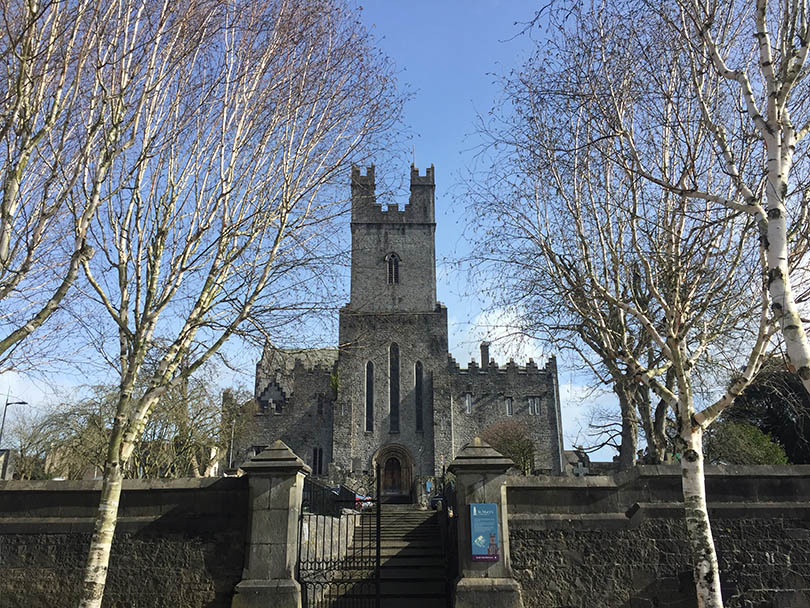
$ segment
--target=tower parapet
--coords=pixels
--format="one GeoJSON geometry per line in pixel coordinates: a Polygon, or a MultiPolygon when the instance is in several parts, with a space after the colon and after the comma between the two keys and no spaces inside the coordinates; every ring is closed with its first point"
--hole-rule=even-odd
{"type": "Polygon", "coordinates": [[[356,213],[367,208],[373,208],[377,206],[376,199],[375,167],[373,164],[367,167],[365,176],[362,174],[360,167],[353,165],[351,171],[352,220],[356,221],[356,213]]]}
{"type": "Polygon", "coordinates": [[[362,174],[360,167],[352,166],[352,223],[424,223],[431,224],[435,223],[435,186],[434,169],[433,164],[425,170],[425,176],[421,175],[418,168],[411,166],[410,183],[410,195],[408,204],[401,211],[396,203],[385,207],[377,203],[374,164],[366,168],[366,175],[362,174]]]}

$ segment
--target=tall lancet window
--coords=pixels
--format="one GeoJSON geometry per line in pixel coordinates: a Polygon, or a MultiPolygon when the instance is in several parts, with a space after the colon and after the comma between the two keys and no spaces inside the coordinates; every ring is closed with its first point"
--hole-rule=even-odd
{"type": "Polygon", "coordinates": [[[366,394],[365,403],[366,407],[365,412],[365,431],[373,431],[374,394],[374,367],[373,363],[369,361],[366,366],[366,394]]]}
{"type": "Polygon", "coordinates": [[[415,409],[416,431],[422,431],[423,429],[423,367],[422,363],[418,361],[415,365],[414,395],[415,409]]]}
{"type": "Polygon", "coordinates": [[[400,393],[399,379],[400,373],[400,354],[398,344],[392,343],[390,348],[389,361],[389,399],[390,421],[390,432],[395,433],[399,433],[399,415],[400,393]]]}
{"type": "Polygon", "coordinates": [[[387,266],[387,281],[389,285],[399,284],[399,266],[400,258],[397,254],[392,252],[386,256],[387,266]]]}

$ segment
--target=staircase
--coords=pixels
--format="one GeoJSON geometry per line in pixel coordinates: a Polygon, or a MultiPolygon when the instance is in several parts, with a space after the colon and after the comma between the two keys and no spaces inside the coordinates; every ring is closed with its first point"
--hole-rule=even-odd
{"type": "MultiPolygon", "coordinates": [[[[381,516],[380,578],[381,608],[447,608],[448,590],[445,573],[445,555],[436,513],[432,511],[420,511],[409,505],[395,505],[385,504],[381,516]]],[[[355,531],[354,539],[363,538],[363,546],[356,546],[353,550],[368,555],[369,550],[374,551],[376,540],[376,512],[365,512],[355,531]]],[[[375,585],[372,572],[369,584],[358,585],[352,597],[346,596],[335,604],[336,608],[342,608],[355,605],[374,606],[375,585]]]]}

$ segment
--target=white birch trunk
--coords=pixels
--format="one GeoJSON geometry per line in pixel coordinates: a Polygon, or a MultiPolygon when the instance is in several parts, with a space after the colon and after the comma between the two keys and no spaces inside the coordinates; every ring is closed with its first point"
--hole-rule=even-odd
{"type": "Polygon", "coordinates": [[[791,366],[802,380],[806,390],[810,393],[810,347],[793,294],[788,266],[787,215],[784,199],[784,195],[787,190],[787,169],[791,166],[792,152],[783,151],[782,147],[794,145],[792,141],[782,141],[775,135],[766,136],[765,140],[768,152],[768,182],[766,190],[767,195],[768,215],[764,246],[768,268],[768,288],[771,301],[771,308],[775,318],[779,323],[785,346],[786,353],[791,366]]]}
{"type": "Polygon", "coordinates": [[[696,427],[687,430],[682,437],[686,442],[686,448],[681,458],[682,484],[688,539],[693,557],[693,575],[695,580],[698,608],[723,608],[720,585],[719,570],[707,509],[702,449],[702,428],[696,427]]]}
{"type": "Polygon", "coordinates": [[[112,542],[117,522],[117,515],[122,485],[122,475],[120,463],[116,462],[112,463],[106,463],[102,486],[101,498],[96,519],[95,529],[91,542],[84,576],[82,596],[78,608],[100,608],[104,592],[112,542]]]}

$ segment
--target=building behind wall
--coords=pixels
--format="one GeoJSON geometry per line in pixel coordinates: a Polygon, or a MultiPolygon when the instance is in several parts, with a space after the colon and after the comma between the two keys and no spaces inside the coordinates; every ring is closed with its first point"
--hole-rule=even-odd
{"type": "Polygon", "coordinates": [[[488,343],[481,344],[481,362],[462,369],[448,353],[447,308],[436,300],[434,168],[428,168],[423,176],[412,166],[410,202],[403,208],[379,205],[376,199],[374,166],[363,174],[357,167],[352,169],[352,252],[350,301],[339,313],[339,349],[283,350],[267,347],[257,367],[256,388],[260,434],[251,440],[256,450],[280,438],[308,462],[316,475],[329,475],[334,479],[373,473],[378,462],[383,475],[383,491],[389,495],[410,496],[418,479],[440,474],[443,468],[471,438],[499,422],[514,421],[525,427],[535,446],[534,469],[557,474],[562,468],[561,422],[556,365],[553,356],[543,368],[530,361],[523,367],[511,362],[501,367],[489,358],[488,343]]]}

